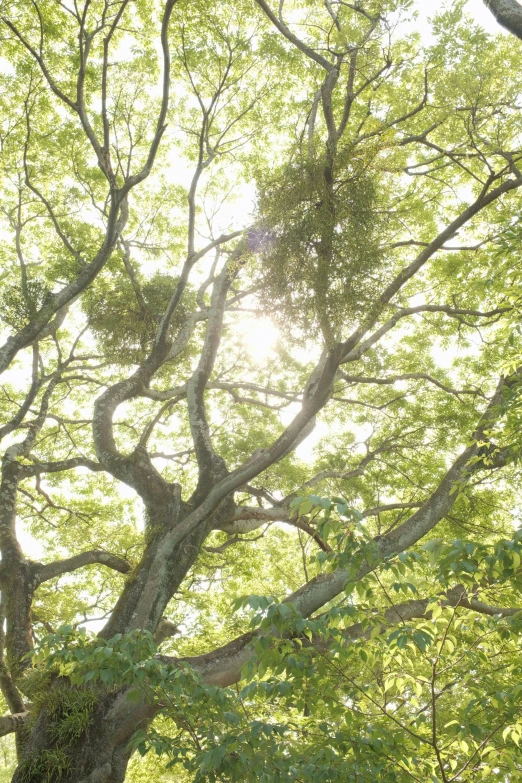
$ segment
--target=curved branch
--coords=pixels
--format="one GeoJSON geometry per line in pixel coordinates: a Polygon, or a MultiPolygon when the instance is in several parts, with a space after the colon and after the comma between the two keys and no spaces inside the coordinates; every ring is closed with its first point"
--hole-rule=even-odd
{"type": "Polygon", "coordinates": [[[59,291],[51,295],[32,320],[15,334],[10,336],[0,348],[0,373],[5,371],[18,351],[31,344],[35,339],[41,335],[53,317],[82,292],[94,279],[110,257],[115,246],[119,234],[127,219],[127,205],[125,201],[117,200],[112,200],[105,237],[101,246],[91,262],[85,265],[75,279],[59,291]]]}
{"type": "MultiPolygon", "coordinates": [[[[215,476],[221,478],[226,470],[225,462],[214,450],[211,440],[204,399],[205,388],[213,369],[222,334],[226,297],[232,281],[232,274],[227,263],[220,274],[213,289],[204,342],[198,364],[187,384],[187,404],[189,420],[199,471],[198,487],[196,493],[209,484],[215,476]]],[[[241,253],[241,249],[237,249],[233,255],[237,258],[241,253]]]]}
{"type": "Polygon", "coordinates": [[[0,441],[8,434],[14,431],[24,419],[36,397],[40,388],[45,380],[45,378],[38,378],[38,349],[37,344],[33,344],[33,362],[32,381],[28,392],[24,400],[20,406],[17,412],[10,420],[0,427],[0,441]]]}
{"type": "Polygon", "coordinates": [[[157,121],[155,134],[149,149],[149,153],[146,161],[141,171],[136,174],[131,176],[127,181],[121,191],[122,196],[127,193],[140,182],[147,178],[151,171],[163,135],[167,127],[165,123],[169,102],[170,80],[170,66],[171,68],[168,34],[168,29],[170,20],[174,6],[178,0],[166,0],[162,21],[161,34],[161,44],[163,55],[163,77],[162,96],[160,110],[157,121]]]}
{"type": "MultiPolygon", "coordinates": [[[[9,19],[1,17],[4,22],[36,61],[53,92],[70,108],[78,114],[84,130],[96,153],[101,170],[105,173],[111,185],[109,214],[105,238],[101,246],[91,262],[85,265],[76,278],[56,294],[52,294],[33,319],[14,335],[10,336],[0,350],[0,372],[5,371],[17,353],[40,335],[54,315],[60,311],[91,283],[109,259],[127,219],[127,196],[129,191],[149,175],[162,137],[166,127],[165,120],[168,107],[170,70],[170,59],[168,43],[168,26],[172,10],[177,0],[166,0],[162,23],[161,39],[164,64],[162,100],[155,134],[150,146],[147,160],[141,171],[130,177],[121,189],[116,188],[108,157],[108,150],[102,147],[96,137],[88,119],[83,100],[83,82],[85,74],[86,53],[81,51],[81,66],[78,74],[77,91],[77,98],[74,102],[57,86],[47,68],[41,54],[28,42],[9,19]]],[[[121,12],[126,7],[126,0],[121,7],[121,12]]]]}
{"type": "Polygon", "coordinates": [[[43,75],[52,91],[61,101],[72,109],[77,113],[77,104],[59,88],[49,71],[41,55],[22,34],[13,22],[3,15],[0,19],[11,31],[38,64],[43,75]]]}
{"type": "MultiPolygon", "coordinates": [[[[169,333],[173,316],[181,300],[189,278],[190,273],[199,254],[186,256],[181,274],[157,330],[153,347],[144,363],[128,378],[109,387],[96,401],[94,409],[93,434],[96,452],[100,461],[112,475],[131,486],[143,497],[150,494],[147,483],[143,478],[140,469],[136,470],[136,457],[126,458],[119,452],[114,438],[113,423],[114,414],[119,405],[136,396],[150,396],[154,399],[167,400],[173,396],[172,390],[162,393],[148,392],[148,386],[154,374],[164,361],[173,359],[186,347],[197,323],[210,317],[210,310],[193,312],[188,315],[181,326],[175,339],[171,341],[169,333]]],[[[154,474],[154,486],[166,483],[149,463],[150,475],[154,474]]],[[[188,383],[174,390],[174,396],[186,396],[188,383]]],[[[236,258],[237,247],[232,257],[236,258]]]]}
{"type": "Polygon", "coordinates": [[[278,18],[265,0],[256,0],[257,3],[277,29],[283,34],[285,38],[308,57],[320,65],[329,72],[335,70],[335,66],[321,55],[312,49],[294,35],[284,22],[281,17],[278,18]]]}
{"type": "Polygon", "coordinates": [[[85,467],[92,471],[97,472],[104,471],[105,467],[101,464],[91,459],[80,457],[51,462],[36,461],[32,464],[25,464],[21,465],[21,471],[25,477],[36,476],[45,473],[55,473],[73,469],[77,467],[85,467]]]}
{"type": "Polygon", "coordinates": [[[66,559],[43,565],[38,565],[35,577],[38,586],[44,582],[64,574],[72,572],[87,565],[100,564],[124,574],[129,573],[132,569],[131,565],[124,559],[116,555],[100,550],[91,550],[71,557],[66,559]]]}

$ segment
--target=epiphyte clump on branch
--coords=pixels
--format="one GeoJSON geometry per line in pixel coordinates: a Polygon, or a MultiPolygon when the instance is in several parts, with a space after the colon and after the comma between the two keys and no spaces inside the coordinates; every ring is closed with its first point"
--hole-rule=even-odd
{"type": "MultiPolygon", "coordinates": [[[[90,327],[95,335],[102,349],[110,354],[117,354],[120,361],[130,364],[142,362],[150,349],[159,323],[178,283],[178,276],[156,273],[151,277],[134,285],[128,277],[124,276],[111,280],[108,288],[103,280],[97,281],[85,298],[84,307],[90,327]]],[[[196,306],[196,298],[192,288],[187,287],[172,319],[171,331],[174,336],[186,317],[196,306]]]]}
{"type": "Polygon", "coordinates": [[[339,153],[334,163],[328,163],[325,156],[294,162],[272,176],[262,186],[258,203],[260,228],[256,233],[251,244],[261,260],[265,294],[263,306],[284,325],[295,325],[304,328],[319,326],[326,340],[355,319],[364,303],[371,299],[382,277],[382,255],[378,237],[384,220],[378,208],[377,183],[361,163],[339,153]]]}

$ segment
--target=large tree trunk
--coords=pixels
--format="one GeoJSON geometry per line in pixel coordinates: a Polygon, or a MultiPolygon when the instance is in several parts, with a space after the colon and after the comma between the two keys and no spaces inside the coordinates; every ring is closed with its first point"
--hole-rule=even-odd
{"type": "MultiPolygon", "coordinates": [[[[28,736],[24,727],[18,733],[24,747],[19,759],[19,765],[13,777],[13,783],[38,783],[52,779],[60,783],[120,783],[124,781],[128,762],[132,752],[128,743],[135,731],[148,725],[158,710],[151,701],[144,700],[137,703],[127,698],[129,688],[115,689],[98,687],[100,696],[92,712],[87,730],[72,742],[58,742],[53,732],[59,719],[45,707],[40,712],[28,736]]],[[[141,561],[129,578],[111,617],[100,635],[107,639],[118,633],[125,633],[137,629],[156,631],[169,600],[178,588],[197,557],[203,542],[209,531],[209,525],[202,525],[168,553],[164,540],[174,526],[182,521],[181,515],[186,509],[173,497],[169,499],[164,497],[162,503],[148,509],[148,522],[150,529],[150,539],[141,561]]],[[[72,701],[79,692],[63,678],[57,678],[51,688],[70,689],[72,701]]],[[[95,693],[89,686],[84,686],[88,692],[95,693]]]]}
{"type": "Polygon", "coordinates": [[[62,748],[53,740],[53,719],[44,708],[39,715],[26,746],[24,756],[12,779],[13,783],[23,783],[53,780],[62,783],[123,783],[131,754],[129,740],[136,729],[149,723],[154,714],[154,708],[144,703],[137,704],[129,701],[125,690],[102,695],[94,711],[87,731],[72,743],[62,748]],[[67,767],[63,768],[64,760],[67,767]]]}

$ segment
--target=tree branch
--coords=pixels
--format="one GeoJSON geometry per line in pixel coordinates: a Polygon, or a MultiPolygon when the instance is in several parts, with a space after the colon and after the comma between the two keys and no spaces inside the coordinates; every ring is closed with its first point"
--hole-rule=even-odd
{"type": "Polygon", "coordinates": [[[476,215],[486,207],[494,202],[504,194],[522,186],[522,176],[515,179],[508,179],[492,190],[488,192],[491,181],[487,182],[477,199],[445,228],[417,257],[409,266],[405,267],[385,289],[370,308],[368,314],[363,322],[343,344],[344,357],[348,356],[377,321],[384,308],[401,289],[447,241],[451,238],[476,215]]]}
{"type": "Polygon", "coordinates": [[[26,725],[30,717],[29,711],[24,711],[24,712],[7,715],[0,717],[0,737],[13,733],[18,731],[26,725]]]}
{"type": "Polygon", "coordinates": [[[36,476],[45,473],[55,473],[73,469],[79,467],[85,467],[92,471],[97,472],[107,470],[102,464],[90,459],[81,457],[77,457],[53,462],[36,461],[32,464],[24,464],[20,466],[24,476],[36,476]]]}
{"type": "Polygon", "coordinates": [[[29,345],[41,334],[52,318],[56,314],[74,299],[91,283],[105,264],[111,255],[120,232],[127,219],[127,203],[113,200],[111,204],[105,237],[101,246],[91,262],[85,265],[75,279],[58,292],[51,295],[32,320],[15,334],[9,337],[0,349],[0,373],[5,371],[18,351],[29,345]]]}
{"type": "Polygon", "coordinates": [[[278,18],[265,0],[256,0],[257,3],[277,29],[297,48],[301,51],[308,57],[320,65],[329,72],[336,69],[334,65],[321,55],[312,49],[294,35],[283,21],[281,17],[278,18]]]}
{"type": "Polygon", "coordinates": [[[425,380],[448,393],[458,397],[461,395],[476,395],[484,397],[484,394],[478,389],[454,389],[444,384],[429,374],[423,373],[406,373],[394,376],[383,378],[378,378],[362,376],[352,376],[344,373],[340,373],[340,377],[348,383],[353,384],[393,385],[394,383],[406,380],[425,380]]]}
{"type": "MultiPolygon", "coordinates": [[[[96,153],[100,167],[111,183],[111,192],[109,216],[104,241],[91,262],[85,265],[77,277],[60,291],[51,295],[32,320],[15,334],[9,337],[4,345],[0,347],[0,373],[5,371],[18,351],[30,344],[42,331],[56,313],[69,303],[91,283],[110,257],[127,219],[128,208],[126,199],[130,190],[149,175],[165,128],[165,121],[168,105],[170,70],[170,58],[168,44],[168,25],[173,8],[177,0],[167,0],[163,17],[161,36],[164,64],[163,89],[162,101],[155,135],[151,143],[147,160],[141,171],[129,178],[120,190],[115,189],[113,179],[110,175],[108,159],[89,122],[83,100],[83,85],[88,47],[83,45],[84,29],[80,30],[81,61],[77,85],[77,98],[74,102],[57,86],[49,72],[41,55],[24,37],[9,19],[2,17],[4,22],[36,61],[54,93],[65,103],[78,114],[84,130],[96,153]]],[[[121,6],[121,13],[127,4],[127,0],[121,6]]]]}
{"type": "Polygon", "coordinates": [[[371,516],[375,516],[388,511],[420,508],[423,504],[419,502],[401,503],[390,503],[367,509],[362,512],[362,517],[365,518],[371,516]]]}
{"type": "Polygon", "coordinates": [[[498,308],[492,311],[485,312],[467,309],[452,308],[444,305],[419,305],[421,306],[400,309],[368,338],[359,344],[343,358],[342,363],[346,363],[354,361],[360,358],[373,345],[377,342],[403,318],[425,312],[442,313],[449,315],[451,317],[457,317],[461,315],[468,315],[476,317],[490,318],[511,311],[512,308],[498,308]]]}
{"type": "MultiPolygon", "coordinates": [[[[242,669],[255,655],[253,642],[257,635],[255,630],[239,637],[220,648],[203,655],[178,659],[165,656],[159,656],[164,662],[174,664],[182,661],[188,663],[199,672],[205,683],[226,687],[240,680],[242,669]]],[[[395,605],[387,610],[378,613],[375,619],[383,632],[391,625],[427,616],[427,608],[432,598],[413,600],[395,605]]],[[[445,605],[470,609],[475,612],[490,615],[511,616],[521,611],[522,608],[507,608],[488,605],[468,598],[465,589],[460,585],[451,589],[442,600],[445,605]]],[[[370,637],[371,631],[367,623],[359,622],[345,629],[343,635],[347,643],[370,637]]],[[[324,640],[312,637],[311,644],[319,649],[325,649],[324,640]]]]}
{"type": "Polygon", "coordinates": [[[484,0],[484,3],[494,16],[498,23],[518,38],[522,40],[522,6],[515,0],[484,0]]]}
{"type": "Polygon", "coordinates": [[[163,55],[163,81],[162,96],[160,110],[157,121],[155,134],[149,149],[149,153],[146,162],[141,171],[129,178],[121,190],[121,196],[127,193],[140,182],[147,178],[150,173],[163,135],[167,127],[165,123],[169,104],[170,82],[170,53],[168,35],[169,24],[173,9],[178,0],[166,0],[162,21],[161,34],[161,44],[163,55]]]}
{"type": "MultiPolygon", "coordinates": [[[[187,403],[189,420],[199,471],[198,485],[196,491],[196,495],[210,485],[214,478],[221,478],[226,470],[225,462],[215,451],[212,445],[204,400],[205,388],[213,369],[222,334],[226,297],[232,281],[231,272],[227,263],[220,274],[213,289],[205,337],[198,364],[187,384],[187,403]]],[[[236,257],[242,253],[240,249],[234,254],[236,257]]]]}
{"type": "Polygon", "coordinates": [[[95,564],[100,564],[124,574],[128,573],[132,570],[132,566],[124,559],[116,555],[100,550],[91,550],[71,557],[66,559],[43,565],[41,564],[36,564],[36,569],[35,580],[39,584],[67,573],[70,573],[85,566],[95,564]]]}

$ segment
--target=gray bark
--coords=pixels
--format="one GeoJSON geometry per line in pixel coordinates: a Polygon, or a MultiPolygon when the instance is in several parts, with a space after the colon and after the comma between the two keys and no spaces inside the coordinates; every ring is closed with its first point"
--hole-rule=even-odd
{"type": "Polygon", "coordinates": [[[522,6],[515,0],[483,0],[486,6],[494,16],[498,23],[518,38],[522,40],[522,6]]]}

